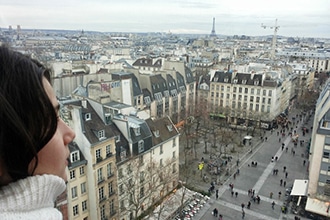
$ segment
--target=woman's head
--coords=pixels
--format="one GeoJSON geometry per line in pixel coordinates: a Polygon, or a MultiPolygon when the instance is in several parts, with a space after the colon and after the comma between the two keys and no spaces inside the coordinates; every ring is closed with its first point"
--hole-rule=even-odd
{"type": "Polygon", "coordinates": [[[50,73],[38,62],[17,52],[13,51],[1,45],[0,50],[0,145],[0,186],[32,175],[48,173],[57,175],[65,179],[66,177],[62,172],[62,167],[52,162],[64,163],[66,167],[66,161],[62,161],[62,157],[68,156],[68,151],[67,144],[73,140],[74,136],[73,132],[58,116],[58,104],[52,88],[50,85],[50,73]]]}

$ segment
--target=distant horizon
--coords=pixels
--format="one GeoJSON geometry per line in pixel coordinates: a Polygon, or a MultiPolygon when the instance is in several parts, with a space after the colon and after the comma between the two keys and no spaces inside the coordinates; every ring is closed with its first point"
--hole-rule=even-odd
{"type": "MultiPolygon", "coordinates": [[[[79,33],[79,32],[83,31],[86,33],[96,33],[117,34],[165,34],[169,34],[187,36],[191,35],[194,36],[210,36],[211,33],[204,33],[206,34],[200,33],[182,33],[162,32],[155,32],[151,31],[141,32],[128,32],[130,31],[122,32],[118,32],[114,31],[110,32],[106,31],[88,30],[80,29],[61,29],[41,28],[22,28],[21,26],[21,31],[43,31],[54,32],[58,31],[69,32],[75,32],[79,33]]],[[[221,34],[216,34],[216,36],[221,37],[231,37],[235,36],[242,37],[240,36],[253,37],[272,37],[273,35],[274,34],[256,35],[235,34],[231,35],[221,34]]],[[[301,37],[295,36],[297,37],[291,36],[287,36],[279,34],[275,36],[279,37],[299,39],[330,39],[330,37],[301,37]]],[[[8,31],[10,27],[0,27],[1,30],[5,30],[8,31]]],[[[17,26],[12,26],[12,30],[15,31],[17,30],[17,26]]]]}
{"type": "Polygon", "coordinates": [[[217,35],[233,36],[238,35],[254,36],[273,35],[275,26],[279,27],[276,35],[304,38],[330,38],[330,0],[279,0],[275,1],[255,0],[236,0],[226,1],[204,0],[142,0],[138,1],[134,0],[117,1],[113,0],[97,0],[93,1],[83,0],[50,0],[46,1],[40,0],[23,1],[19,0],[1,0],[0,5],[1,10],[0,17],[0,27],[6,27],[19,25],[24,29],[83,30],[87,31],[92,30],[97,32],[110,33],[116,32],[123,33],[154,33],[195,34],[210,35],[215,17],[215,31],[217,35]],[[277,25],[274,23],[277,18],[277,25]],[[261,24],[265,25],[264,29],[261,24]]]}

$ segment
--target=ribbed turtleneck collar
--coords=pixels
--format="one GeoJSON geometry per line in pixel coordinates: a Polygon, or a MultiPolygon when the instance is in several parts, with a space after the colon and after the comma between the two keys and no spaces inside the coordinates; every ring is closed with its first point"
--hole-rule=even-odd
{"type": "Polygon", "coordinates": [[[28,177],[24,179],[8,184],[10,185],[3,186],[0,190],[0,212],[5,211],[25,211],[33,209],[38,209],[46,207],[54,207],[54,202],[59,195],[67,188],[63,179],[57,176],[45,174],[46,175],[40,175],[28,177]]]}

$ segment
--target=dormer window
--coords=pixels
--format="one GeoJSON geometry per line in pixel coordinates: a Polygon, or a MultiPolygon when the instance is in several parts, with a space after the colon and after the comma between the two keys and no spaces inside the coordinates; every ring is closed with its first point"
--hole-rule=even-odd
{"type": "Polygon", "coordinates": [[[154,94],[155,99],[159,102],[162,102],[162,94],[159,92],[154,94]]]}
{"type": "Polygon", "coordinates": [[[86,113],[85,116],[85,121],[87,121],[91,120],[91,113],[86,113]]]}
{"type": "Polygon", "coordinates": [[[151,100],[149,96],[145,96],[147,97],[144,97],[144,101],[146,105],[149,105],[151,102],[151,100]]]}
{"type": "Polygon", "coordinates": [[[172,89],[174,90],[171,90],[171,96],[173,97],[177,97],[177,93],[176,89],[172,89]]]}
{"type": "Polygon", "coordinates": [[[100,140],[104,140],[106,138],[105,135],[105,131],[103,130],[101,130],[97,132],[98,139],[100,140]]]}
{"type": "Polygon", "coordinates": [[[214,82],[217,82],[218,81],[218,77],[215,77],[214,80],[214,82]]]}
{"type": "Polygon", "coordinates": [[[73,151],[70,155],[70,159],[71,163],[73,163],[80,160],[80,156],[79,151],[73,151]]]}
{"type": "Polygon", "coordinates": [[[242,84],[246,84],[247,80],[245,79],[243,79],[242,82],[242,84]]]}
{"type": "Polygon", "coordinates": [[[185,92],[186,90],[184,86],[180,86],[180,90],[181,92],[185,92]]]}
{"type": "Polygon", "coordinates": [[[164,96],[167,97],[169,97],[169,91],[167,90],[164,91],[164,96]]]}
{"type": "Polygon", "coordinates": [[[238,79],[235,78],[233,81],[235,84],[238,82],[238,79]]]}
{"type": "Polygon", "coordinates": [[[259,80],[255,80],[254,83],[254,85],[257,85],[255,86],[259,85],[259,80]]]}
{"type": "Polygon", "coordinates": [[[135,135],[137,136],[141,135],[140,130],[140,126],[137,126],[133,128],[135,135]]]}
{"type": "Polygon", "coordinates": [[[173,128],[171,124],[170,124],[166,126],[168,127],[167,128],[170,132],[173,131],[173,128]]]}
{"type": "Polygon", "coordinates": [[[227,83],[229,79],[227,78],[229,77],[225,77],[224,79],[224,83],[225,81],[227,83]]]}
{"type": "Polygon", "coordinates": [[[120,142],[120,135],[116,135],[118,136],[115,136],[115,139],[116,143],[120,142]]]}
{"type": "Polygon", "coordinates": [[[160,136],[159,131],[160,130],[156,130],[154,131],[153,132],[155,137],[159,137],[160,136]]]}

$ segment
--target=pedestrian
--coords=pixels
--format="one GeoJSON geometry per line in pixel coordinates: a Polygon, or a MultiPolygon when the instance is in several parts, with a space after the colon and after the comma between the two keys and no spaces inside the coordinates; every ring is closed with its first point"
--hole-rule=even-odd
{"type": "Polygon", "coordinates": [[[251,203],[252,202],[248,201],[247,208],[250,209],[251,203]]]}
{"type": "Polygon", "coordinates": [[[266,143],[268,139],[266,136],[265,139],[266,143]]]}
{"type": "Polygon", "coordinates": [[[272,205],[272,209],[274,209],[275,203],[273,200],[272,205]]]}
{"type": "Polygon", "coordinates": [[[235,192],[235,196],[237,199],[238,193],[238,192],[235,192]]]}
{"type": "Polygon", "coordinates": [[[279,191],[278,196],[279,200],[281,197],[281,191],[279,191]]]}
{"type": "Polygon", "coordinates": [[[242,219],[244,219],[245,215],[245,213],[243,209],[242,211],[242,219]]]}
{"type": "Polygon", "coordinates": [[[232,190],[231,192],[232,198],[234,194],[234,193],[232,190]]]}
{"type": "Polygon", "coordinates": [[[284,148],[286,149],[286,154],[288,151],[288,147],[284,148]]]}
{"type": "Polygon", "coordinates": [[[216,199],[218,199],[218,193],[216,193],[216,199]]]}
{"type": "Polygon", "coordinates": [[[293,150],[293,156],[295,156],[295,150],[293,150]]]}
{"type": "Polygon", "coordinates": [[[280,186],[282,186],[283,180],[282,178],[280,181],[280,186]]]}
{"type": "Polygon", "coordinates": [[[303,166],[305,166],[306,160],[303,160],[303,166]]]}
{"type": "Polygon", "coordinates": [[[288,172],[285,173],[285,178],[289,177],[288,176],[288,172]]]}
{"type": "Polygon", "coordinates": [[[283,167],[283,172],[286,172],[286,166],[283,167]]]}
{"type": "Polygon", "coordinates": [[[283,184],[284,187],[286,187],[286,181],[284,181],[283,184]]]}
{"type": "Polygon", "coordinates": [[[243,210],[245,206],[245,204],[243,203],[241,204],[242,210],[243,210]]]}
{"type": "Polygon", "coordinates": [[[221,213],[219,216],[219,220],[223,220],[222,217],[221,213]]]}
{"type": "Polygon", "coordinates": [[[270,199],[272,199],[273,193],[274,192],[270,192],[270,199]]]}
{"type": "Polygon", "coordinates": [[[0,49],[0,128],[0,219],[63,219],[62,213],[54,205],[55,199],[66,190],[67,173],[67,159],[70,154],[68,145],[74,140],[75,134],[60,117],[60,107],[54,91],[51,85],[51,72],[38,61],[11,49],[3,44],[0,49]]]}

